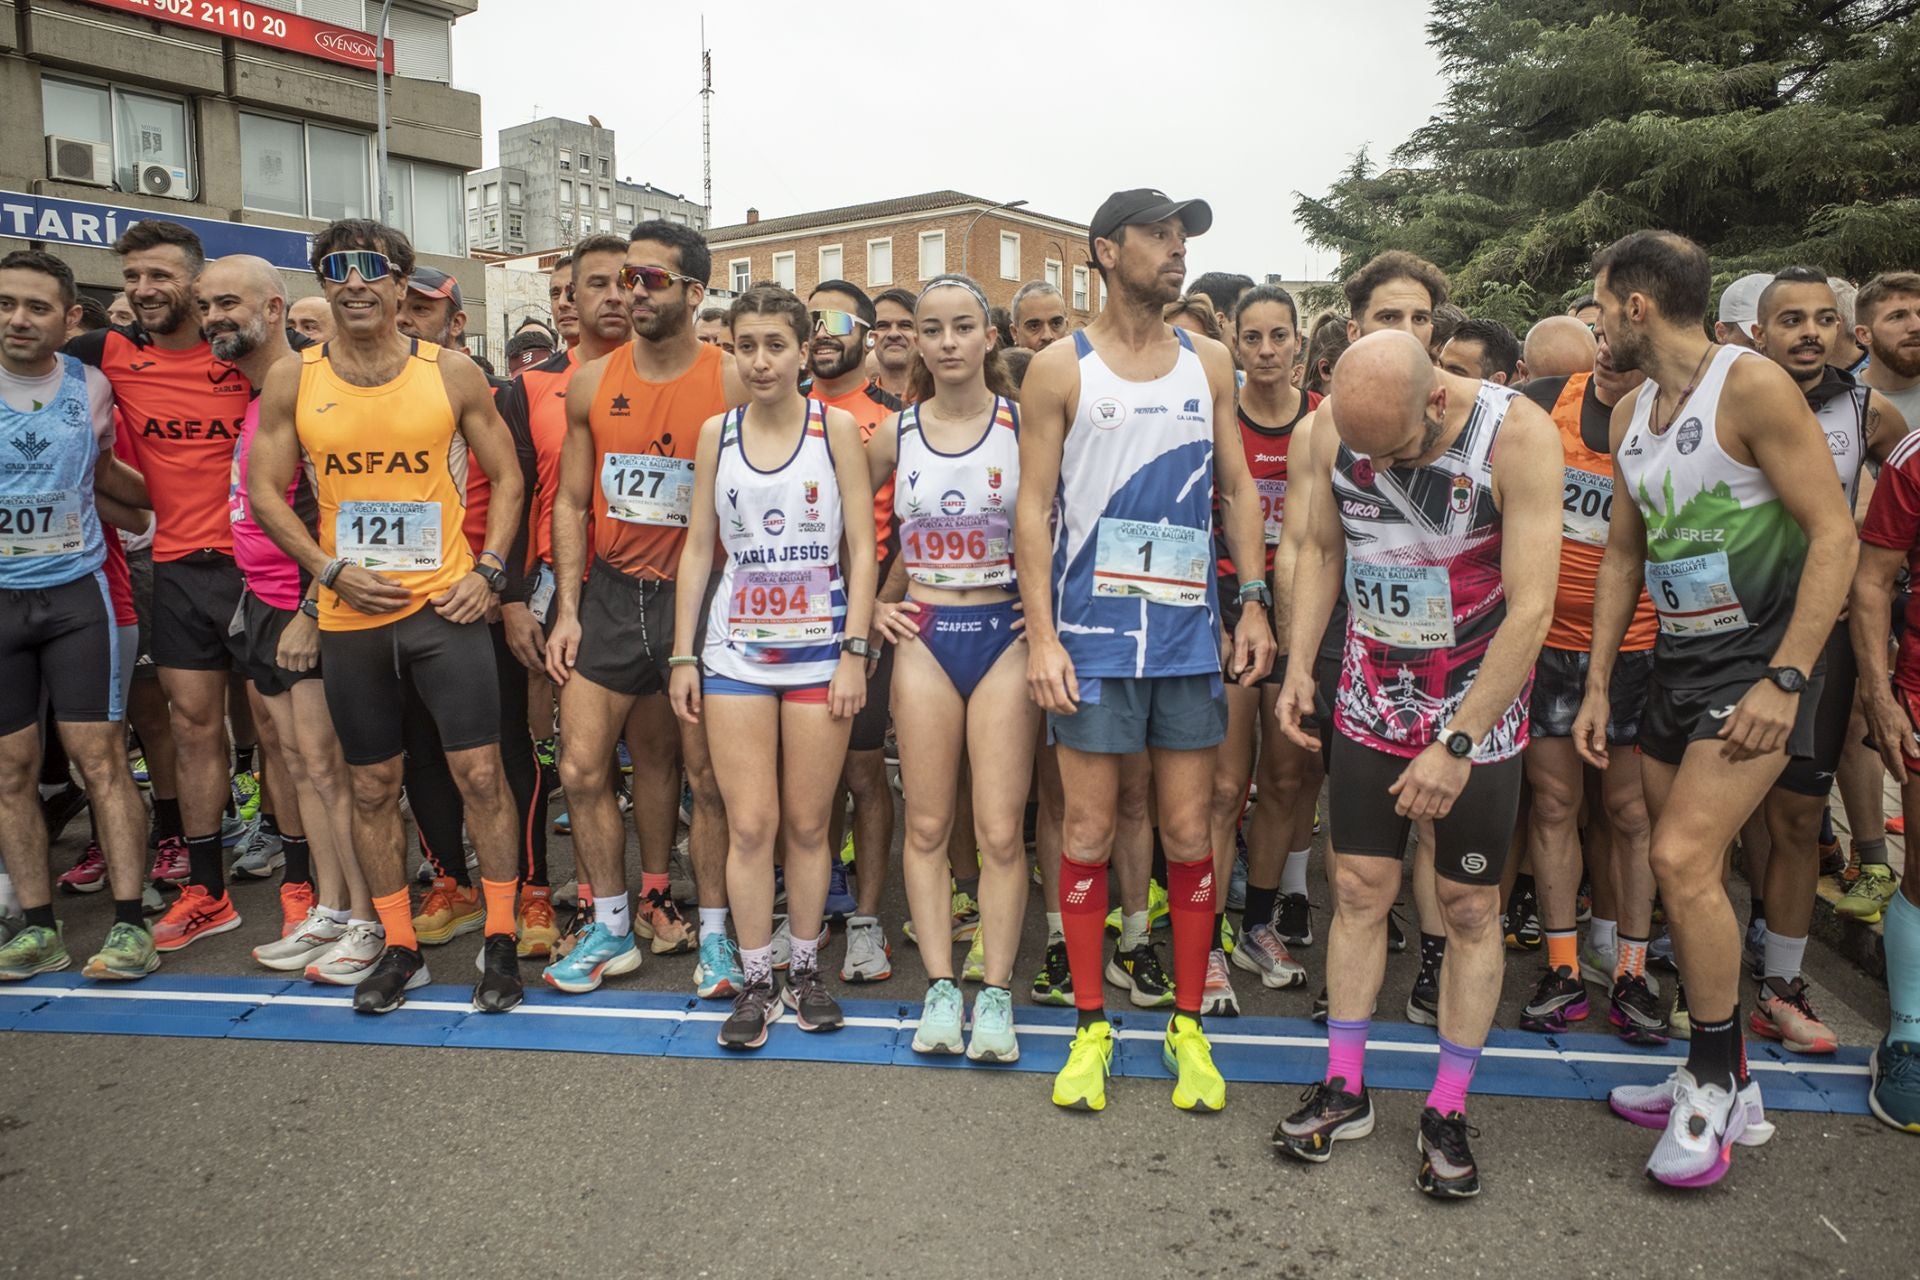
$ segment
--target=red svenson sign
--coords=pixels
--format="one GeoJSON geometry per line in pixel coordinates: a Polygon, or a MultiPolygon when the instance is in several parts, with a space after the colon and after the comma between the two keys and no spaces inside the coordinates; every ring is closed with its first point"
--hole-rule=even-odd
{"type": "MultiPolygon", "coordinates": [[[[376,40],[373,34],[314,21],[301,15],[238,0],[84,0],[93,5],[298,53],[363,69],[374,68],[376,40]]],[[[391,40],[385,48],[385,71],[392,73],[394,65],[391,40]]]]}

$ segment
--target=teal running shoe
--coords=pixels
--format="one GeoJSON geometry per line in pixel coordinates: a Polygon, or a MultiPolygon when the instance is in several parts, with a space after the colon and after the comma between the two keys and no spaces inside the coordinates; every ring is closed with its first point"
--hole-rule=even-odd
{"type": "Polygon", "coordinates": [[[701,999],[731,999],[746,987],[737,944],[723,933],[714,933],[701,938],[694,977],[697,996],[701,999]]]}
{"type": "Polygon", "coordinates": [[[0,981],[23,981],[41,973],[63,970],[70,966],[70,957],[64,946],[61,926],[50,929],[44,926],[27,925],[0,950],[0,981]]]}
{"type": "Polygon", "coordinates": [[[1007,1064],[1019,1061],[1019,1049],[1015,1034],[1011,992],[1001,987],[984,987],[974,1003],[972,1032],[967,1049],[967,1057],[974,1062],[1007,1064]]]}
{"type": "Polygon", "coordinates": [[[604,978],[635,972],[640,968],[642,957],[631,933],[617,937],[603,924],[596,920],[578,939],[566,955],[547,966],[542,975],[547,984],[563,992],[580,995],[597,989],[604,978]]]}
{"type": "Polygon", "coordinates": [[[963,1050],[962,1028],[964,1004],[960,991],[950,979],[940,979],[929,988],[911,1046],[915,1052],[923,1054],[960,1054],[963,1050]]]}

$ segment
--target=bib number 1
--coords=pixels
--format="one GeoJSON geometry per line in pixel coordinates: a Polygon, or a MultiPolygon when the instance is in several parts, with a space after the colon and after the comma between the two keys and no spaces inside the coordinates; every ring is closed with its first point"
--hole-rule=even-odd
{"type": "Polygon", "coordinates": [[[1207,531],[1184,526],[1108,518],[1102,518],[1098,525],[1092,588],[1095,597],[1112,598],[1142,597],[1151,602],[1179,607],[1205,606],[1213,566],[1207,531]]]}

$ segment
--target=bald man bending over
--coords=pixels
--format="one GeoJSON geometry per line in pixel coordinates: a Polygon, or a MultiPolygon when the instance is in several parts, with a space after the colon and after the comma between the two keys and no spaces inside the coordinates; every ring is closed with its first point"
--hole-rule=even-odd
{"type": "Polygon", "coordinates": [[[1278,707],[1281,728],[1297,745],[1320,749],[1303,725],[1314,717],[1312,662],[1345,577],[1351,616],[1333,713],[1331,845],[1337,852],[1336,906],[1329,942],[1329,1061],[1324,1081],[1274,1133],[1276,1147],[1303,1160],[1325,1161],[1335,1140],[1365,1136],[1374,1122],[1362,1071],[1371,1014],[1384,973],[1386,916],[1400,887],[1402,855],[1414,820],[1432,820],[1447,960],[1440,977],[1438,1073],[1421,1120],[1419,1187],[1442,1199],[1475,1195],[1480,1188],[1463,1113],[1467,1089],[1497,1004],[1502,974],[1499,886],[1517,815],[1532,669],[1551,620],[1558,570],[1562,448],[1549,416],[1510,389],[1436,369],[1417,338],[1385,330],[1359,339],[1342,357],[1320,415],[1335,429],[1312,435],[1312,459],[1295,484],[1306,494],[1309,528],[1296,561],[1288,668],[1278,707]]]}
{"type": "Polygon", "coordinates": [[[1528,332],[1524,341],[1520,382],[1532,379],[1570,376],[1593,371],[1598,342],[1593,331],[1583,322],[1571,316],[1552,316],[1537,322],[1528,332]]]}

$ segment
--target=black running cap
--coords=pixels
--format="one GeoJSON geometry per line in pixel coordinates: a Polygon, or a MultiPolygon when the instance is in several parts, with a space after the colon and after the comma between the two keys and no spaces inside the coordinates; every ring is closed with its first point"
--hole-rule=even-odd
{"type": "Polygon", "coordinates": [[[1112,193],[1101,205],[1089,225],[1089,247],[1099,238],[1111,239],[1119,229],[1126,226],[1151,224],[1180,214],[1186,231],[1189,236],[1204,234],[1212,224],[1212,212],[1209,204],[1202,199],[1175,200],[1158,190],[1141,188],[1112,193]]]}

